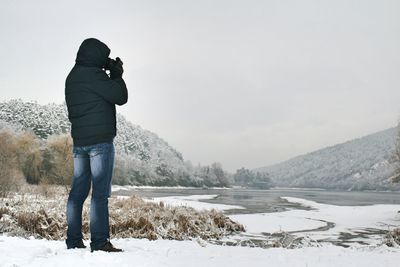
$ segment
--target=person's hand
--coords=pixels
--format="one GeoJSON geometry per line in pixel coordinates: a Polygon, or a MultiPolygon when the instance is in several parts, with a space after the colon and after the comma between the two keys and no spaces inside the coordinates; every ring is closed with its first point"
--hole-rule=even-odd
{"type": "Polygon", "coordinates": [[[124,71],[123,68],[123,64],[122,60],[118,57],[117,56],[116,60],[111,60],[110,63],[110,78],[113,79],[117,78],[121,78],[124,71]]]}

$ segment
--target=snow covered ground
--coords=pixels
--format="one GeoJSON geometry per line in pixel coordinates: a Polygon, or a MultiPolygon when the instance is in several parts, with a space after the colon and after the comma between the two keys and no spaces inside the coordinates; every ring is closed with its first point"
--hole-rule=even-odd
{"type": "Polygon", "coordinates": [[[281,231],[292,232],[299,236],[306,236],[316,240],[321,240],[345,243],[358,241],[369,244],[376,244],[382,241],[382,237],[378,234],[374,235],[374,232],[396,228],[400,226],[400,205],[381,205],[359,206],[339,206],[324,204],[298,198],[283,197],[290,202],[297,203],[313,208],[310,210],[299,210],[295,209],[282,212],[254,214],[246,214],[228,215],[231,219],[244,225],[248,233],[272,233],[281,231]]]}
{"type": "Polygon", "coordinates": [[[124,253],[114,254],[102,252],[91,253],[88,249],[78,250],[67,250],[63,241],[27,240],[19,238],[0,236],[0,266],[107,266],[168,267],[193,267],[250,266],[255,267],[262,266],[305,267],[331,267],[361,266],[365,267],[390,266],[398,266],[400,259],[400,251],[395,249],[380,248],[376,249],[347,249],[337,246],[329,245],[318,248],[314,247],[298,249],[273,248],[269,249],[242,247],[234,247],[213,245],[207,244],[204,248],[194,241],[180,241],[162,240],[150,241],[143,239],[121,239],[112,241],[116,246],[124,248],[124,253]]]}
{"type": "MultiPolygon", "coordinates": [[[[0,266],[135,266],[205,266],[209,267],[218,266],[286,266],[316,266],[320,267],[337,266],[345,267],[350,266],[399,266],[400,258],[400,249],[376,245],[378,240],[371,245],[352,244],[350,248],[345,248],[327,243],[323,243],[318,247],[305,247],[296,249],[274,248],[265,249],[235,246],[223,246],[211,244],[201,241],[150,240],[144,239],[116,239],[112,241],[115,245],[124,249],[124,253],[116,254],[110,254],[102,252],[91,253],[89,249],[77,250],[67,250],[63,241],[31,240],[15,237],[0,235],[0,266]]],[[[292,210],[273,213],[228,215],[234,220],[244,224],[249,234],[272,233],[278,231],[293,231],[295,235],[308,236],[313,239],[338,239],[343,232],[355,234],[357,230],[370,228],[379,229],[387,229],[388,225],[399,226],[400,222],[400,215],[396,212],[400,210],[400,205],[378,205],[353,207],[328,205],[297,198],[285,198],[291,202],[296,202],[312,208],[312,210],[292,210]]],[[[239,207],[233,206],[205,203],[198,200],[215,198],[215,195],[201,196],[179,196],[156,198],[151,201],[163,201],[169,205],[188,205],[199,209],[206,208],[213,208],[222,210],[239,207]]]]}

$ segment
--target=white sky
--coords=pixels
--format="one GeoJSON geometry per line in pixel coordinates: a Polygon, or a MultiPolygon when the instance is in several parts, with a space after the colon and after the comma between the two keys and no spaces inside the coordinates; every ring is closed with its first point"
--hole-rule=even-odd
{"type": "Polygon", "coordinates": [[[73,65],[78,47],[84,38],[97,37],[110,47],[112,57],[120,56],[124,62],[125,71],[124,75],[129,91],[129,100],[126,106],[116,108],[131,121],[158,134],[195,164],[208,164],[218,160],[229,172],[241,167],[254,168],[272,164],[288,158],[394,126],[400,114],[400,1],[300,0],[257,1],[253,0],[146,1],[35,1],[1,0],[0,17],[0,49],[1,53],[0,76],[0,99],[20,98],[45,104],[51,102],[61,103],[64,99],[64,81],[73,65]]]}

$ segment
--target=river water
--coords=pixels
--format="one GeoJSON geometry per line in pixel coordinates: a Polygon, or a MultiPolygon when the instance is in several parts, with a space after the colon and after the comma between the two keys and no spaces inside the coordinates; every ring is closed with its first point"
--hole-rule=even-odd
{"type": "Polygon", "coordinates": [[[135,188],[127,191],[123,190],[114,192],[114,195],[136,195],[147,198],[173,196],[204,195],[218,195],[218,197],[208,200],[200,200],[204,202],[242,206],[246,209],[229,210],[225,211],[225,214],[256,213],[282,211],[288,208],[303,208],[297,204],[289,203],[279,197],[297,197],[322,203],[343,206],[358,206],[378,204],[400,204],[400,192],[343,191],[332,191],[309,189],[299,189],[277,188],[266,190],[236,188],[232,189],[222,189],[162,188],[135,188]]]}

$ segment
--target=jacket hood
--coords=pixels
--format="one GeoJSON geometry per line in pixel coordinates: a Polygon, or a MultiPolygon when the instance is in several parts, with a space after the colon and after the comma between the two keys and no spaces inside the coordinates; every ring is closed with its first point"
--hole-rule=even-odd
{"type": "Polygon", "coordinates": [[[94,67],[94,66],[102,68],[105,65],[110,54],[110,50],[107,45],[97,39],[93,38],[89,38],[84,40],[80,46],[77,55],[76,60],[76,64],[86,66],[94,67]]]}

